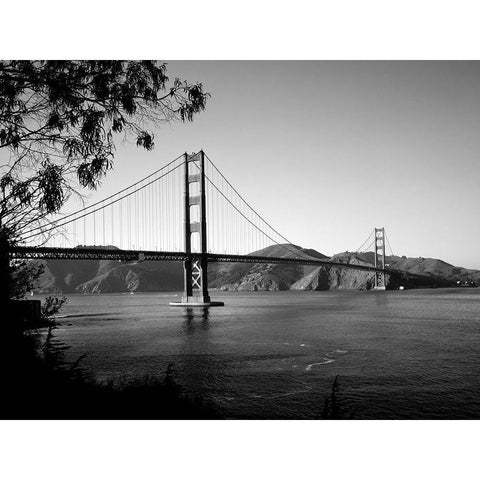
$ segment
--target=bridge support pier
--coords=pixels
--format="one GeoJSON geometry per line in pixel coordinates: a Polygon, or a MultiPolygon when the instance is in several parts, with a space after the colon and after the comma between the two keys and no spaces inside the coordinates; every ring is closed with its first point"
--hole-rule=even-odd
{"type": "MultiPolygon", "coordinates": [[[[375,228],[374,250],[375,258],[375,268],[385,269],[385,228],[375,228]]],[[[376,271],[375,274],[375,279],[374,290],[386,290],[385,273],[376,271]]]]}
{"type": "Polygon", "coordinates": [[[223,306],[224,302],[212,301],[208,291],[208,274],[206,212],[205,177],[204,152],[202,151],[192,155],[184,154],[184,217],[185,251],[191,257],[184,261],[184,294],[180,302],[170,302],[170,306],[206,307],[211,306],[223,306]],[[200,253],[192,253],[192,236],[195,232],[199,235],[200,253]],[[198,221],[191,221],[192,213],[192,208],[197,209],[198,221]],[[196,191],[193,196],[190,192],[191,184],[196,191]]]}

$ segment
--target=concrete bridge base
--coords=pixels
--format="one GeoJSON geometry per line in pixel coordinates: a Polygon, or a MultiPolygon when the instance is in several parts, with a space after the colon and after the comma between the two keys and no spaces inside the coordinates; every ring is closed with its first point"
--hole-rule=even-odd
{"type": "Polygon", "coordinates": [[[207,307],[224,306],[224,302],[216,301],[212,301],[204,302],[200,300],[201,301],[189,301],[183,302],[185,301],[177,302],[171,302],[170,301],[169,306],[176,307],[207,307]]]}
{"type": "Polygon", "coordinates": [[[224,306],[224,302],[212,301],[209,295],[197,295],[189,296],[183,295],[180,302],[170,302],[169,304],[170,306],[193,307],[199,307],[220,306],[224,306]]]}

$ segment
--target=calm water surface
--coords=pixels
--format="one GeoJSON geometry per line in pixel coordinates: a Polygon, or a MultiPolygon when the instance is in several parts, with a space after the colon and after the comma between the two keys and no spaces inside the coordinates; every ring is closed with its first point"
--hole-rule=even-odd
{"type": "Polygon", "coordinates": [[[189,392],[207,397],[229,418],[314,418],[321,413],[323,402],[335,377],[339,374],[341,398],[357,411],[356,418],[480,418],[480,289],[441,289],[381,292],[211,292],[214,299],[224,300],[226,306],[203,310],[169,307],[168,302],[176,299],[175,294],[95,295],[71,295],[62,310],[61,326],[56,332],[57,338],[69,345],[68,358],[74,359],[83,354],[88,354],[81,364],[99,380],[142,377],[147,374],[162,378],[168,364],[174,362],[177,381],[189,392]]]}

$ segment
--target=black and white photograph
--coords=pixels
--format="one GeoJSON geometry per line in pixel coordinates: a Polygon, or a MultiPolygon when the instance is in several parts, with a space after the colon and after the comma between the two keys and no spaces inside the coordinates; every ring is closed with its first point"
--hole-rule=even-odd
{"type": "Polygon", "coordinates": [[[318,437],[330,430],[411,427],[405,438],[415,437],[417,427],[460,425],[477,428],[480,417],[480,225],[478,215],[480,192],[480,61],[473,58],[343,57],[273,55],[265,58],[163,54],[161,33],[155,56],[119,52],[99,58],[94,53],[54,55],[0,55],[0,288],[2,316],[1,424],[50,429],[67,421],[73,430],[91,425],[100,432],[142,421],[161,436],[164,428],[194,429],[224,428],[236,437],[235,428],[251,425],[247,438],[274,424],[278,435],[299,422],[318,437]]]}
{"type": "Polygon", "coordinates": [[[3,294],[11,309],[8,321],[13,361],[9,415],[14,418],[167,419],[480,419],[478,325],[480,258],[474,253],[480,227],[472,222],[477,204],[480,103],[480,62],[166,61],[85,61],[3,61],[0,67],[2,94],[2,247],[3,294]],[[278,80],[264,91],[269,78],[278,80]]]}

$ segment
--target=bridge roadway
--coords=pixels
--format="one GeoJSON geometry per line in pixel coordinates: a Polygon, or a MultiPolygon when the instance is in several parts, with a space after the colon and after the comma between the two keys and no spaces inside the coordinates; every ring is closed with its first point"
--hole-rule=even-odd
{"type": "MultiPolygon", "coordinates": [[[[53,259],[114,260],[131,262],[146,261],[181,261],[199,259],[201,254],[197,253],[154,251],[144,251],[101,248],[67,248],[33,247],[16,246],[8,252],[11,259],[53,259]]],[[[314,257],[308,258],[276,257],[245,255],[217,254],[207,253],[208,262],[216,262],[268,264],[301,265],[324,266],[335,267],[372,272],[382,272],[388,274],[401,273],[393,270],[382,269],[371,266],[350,264],[318,259],[314,257]]]]}

